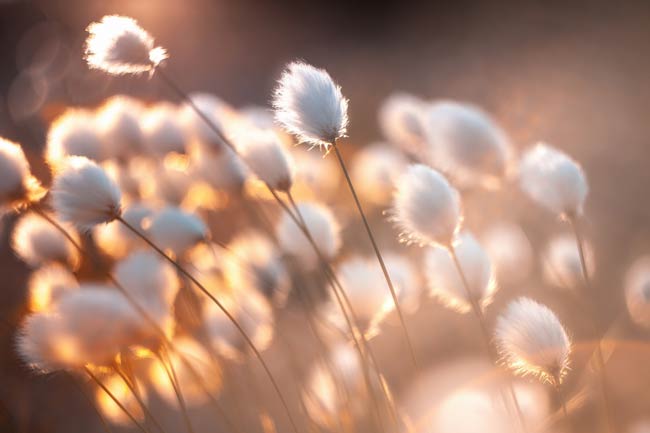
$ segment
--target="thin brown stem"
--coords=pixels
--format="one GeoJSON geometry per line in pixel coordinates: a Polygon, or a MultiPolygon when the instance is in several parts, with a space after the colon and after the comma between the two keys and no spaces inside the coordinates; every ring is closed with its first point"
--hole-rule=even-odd
{"type": "MultiPolygon", "coordinates": [[[[602,350],[602,339],[599,338],[595,350],[597,375],[601,391],[601,396],[604,412],[605,422],[607,427],[607,431],[611,433],[616,431],[614,424],[610,398],[608,389],[605,365],[604,356],[602,350]]],[[[568,221],[574,233],[579,254],[582,275],[586,292],[585,297],[588,299],[593,298],[592,287],[587,264],[583,237],[576,216],[569,216],[568,221]]],[[[596,328],[596,306],[592,301],[592,321],[596,328]]]]}
{"type": "Polygon", "coordinates": [[[207,296],[226,316],[243,338],[245,342],[250,348],[262,366],[274,389],[285,411],[293,430],[298,433],[297,427],[291,414],[287,403],[274,377],[259,351],[248,335],[235,318],[223,305],[217,298],[213,295],[191,274],[175,260],[170,257],[159,247],[147,237],[121,217],[117,218],[126,228],[141,239],[182,274],[187,278],[207,296]]]}
{"type": "Polygon", "coordinates": [[[134,380],[132,381],[122,370],[116,363],[113,368],[113,369],[119,376],[135,398],[142,409],[146,417],[161,433],[165,433],[165,430],[155,417],[149,409],[141,395],[134,380]]]}
{"type": "Polygon", "coordinates": [[[184,422],[189,433],[194,433],[194,431],[180,386],[172,360],[168,353],[162,349],[157,354],[157,356],[164,369],[171,384],[181,411],[184,422]]]}
{"type": "Polygon", "coordinates": [[[86,373],[109,397],[135,425],[140,430],[144,433],[151,433],[148,429],[135,419],[135,418],[116,397],[101,381],[89,368],[84,366],[83,368],[86,373]]]}
{"type": "Polygon", "coordinates": [[[114,433],[108,421],[97,406],[93,398],[82,385],[80,385],[74,377],[70,374],[64,371],[74,385],[88,402],[93,409],[93,410],[97,415],[104,429],[108,433],[114,433]]]}
{"type": "MultiPolygon", "coordinates": [[[[494,352],[491,343],[491,335],[488,327],[481,307],[475,296],[473,295],[468,281],[455,249],[454,245],[449,245],[447,248],[451,256],[457,271],[461,279],[467,297],[480,328],[483,341],[485,345],[488,357],[493,364],[497,366],[497,356],[494,352]]],[[[522,411],[513,387],[512,383],[508,383],[508,387],[510,396],[513,402],[519,423],[524,432],[527,430],[522,411]]],[[[509,406],[506,396],[501,389],[501,397],[507,410],[509,406]]]]}
{"type": "Polygon", "coordinates": [[[418,369],[417,359],[415,353],[401,307],[400,306],[397,294],[382,256],[359,199],[341,154],[337,145],[336,140],[332,140],[331,147],[333,147],[339,163],[344,175],[360,216],[362,220],[368,236],[370,240],[375,254],[379,263],[393,300],[410,353],[414,366],[418,369]]]}

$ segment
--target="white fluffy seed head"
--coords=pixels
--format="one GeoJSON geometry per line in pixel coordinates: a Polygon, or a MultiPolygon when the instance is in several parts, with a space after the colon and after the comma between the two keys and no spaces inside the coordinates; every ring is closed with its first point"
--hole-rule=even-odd
{"type": "Polygon", "coordinates": [[[401,230],[400,236],[403,241],[417,243],[421,245],[431,244],[450,245],[462,222],[462,214],[459,194],[440,173],[424,165],[418,164],[409,166],[397,181],[393,209],[393,220],[401,230]]]}
{"type": "Polygon", "coordinates": [[[60,329],[61,329],[60,318],[53,314],[47,313],[36,313],[27,317],[19,328],[16,338],[16,351],[23,362],[30,368],[39,373],[44,374],[69,367],[67,360],[67,348],[63,346],[60,329]]]}
{"type": "Polygon", "coordinates": [[[31,174],[29,164],[21,147],[15,143],[0,137],[0,206],[19,207],[41,198],[45,193],[40,184],[31,174]]]}
{"type": "MultiPolygon", "coordinates": [[[[395,308],[391,295],[387,288],[381,269],[376,261],[363,257],[352,257],[341,263],[337,268],[337,275],[355,313],[361,331],[369,338],[376,335],[379,331],[378,327],[387,314],[395,308]]],[[[336,309],[337,305],[332,304],[332,308],[336,309]]]]}
{"type": "Polygon", "coordinates": [[[114,270],[114,275],[117,281],[132,295],[135,300],[156,318],[164,318],[168,316],[179,289],[180,285],[175,269],[152,251],[135,251],[124,259],[118,262],[114,270]]]}
{"type": "Polygon", "coordinates": [[[228,245],[229,253],[225,254],[222,260],[223,272],[228,282],[231,287],[253,289],[259,292],[277,306],[283,306],[287,301],[291,284],[290,276],[282,260],[281,253],[267,237],[256,231],[247,231],[236,236],[228,245]]]}
{"type": "Polygon", "coordinates": [[[143,145],[143,137],[139,119],[142,115],[144,111],[143,105],[138,101],[132,98],[120,95],[112,97],[105,102],[96,115],[96,122],[98,126],[103,143],[104,153],[109,158],[117,158],[123,160],[127,160],[130,156],[141,152],[143,145]]]}
{"type": "Polygon", "coordinates": [[[29,279],[28,288],[29,307],[31,312],[42,312],[49,311],[64,294],[78,289],[79,285],[74,275],[65,267],[56,263],[43,266],[32,273],[29,279]]]}
{"type": "Polygon", "coordinates": [[[387,205],[391,201],[393,187],[399,177],[407,167],[407,160],[400,152],[386,145],[380,144],[376,144],[365,147],[355,155],[351,168],[351,172],[355,187],[358,193],[367,201],[379,206],[387,205]]]}
{"type": "Polygon", "coordinates": [[[111,180],[103,169],[93,162],[83,157],[69,157],[66,161],[64,168],[54,178],[51,190],[52,205],[61,220],[73,224],[82,230],[87,231],[96,225],[112,221],[121,215],[121,192],[115,183],[111,180]]]}
{"type": "Polygon", "coordinates": [[[427,250],[425,259],[426,265],[426,275],[429,292],[445,306],[461,313],[471,312],[473,302],[477,304],[483,309],[490,304],[497,289],[496,278],[489,258],[487,254],[473,236],[468,232],[462,232],[454,244],[454,249],[469,287],[466,288],[459,272],[448,250],[442,247],[433,247],[427,250]]]}
{"type": "Polygon", "coordinates": [[[450,101],[441,101],[432,104],[427,110],[425,120],[426,135],[430,149],[430,156],[433,163],[444,171],[450,173],[459,184],[468,187],[480,186],[490,188],[498,187],[508,171],[512,154],[510,141],[504,131],[483,111],[471,105],[450,101]]]}
{"type": "Polygon", "coordinates": [[[160,248],[171,251],[175,256],[179,257],[195,245],[208,239],[208,228],[202,220],[193,214],[185,212],[177,207],[166,207],[154,215],[147,230],[153,240],[160,248]]]}
{"type": "Polygon", "coordinates": [[[241,192],[246,180],[248,173],[247,168],[240,158],[232,151],[227,148],[218,153],[210,152],[196,148],[192,155],[192,162],[194,171],[196,175],[210,185],[213,189],[228,191],[236,194],[241,192]]]}
{"type": "Polygon", "coordinates": [[[290,133],[297,136],[301,142],[309,143],[315,146],[329,146],[337,139],[345,136],[348,123],[348,100],[343,97],[340,86],[335,83],[326,71],[301,62],[294,62],[288,65],[282,76],[274,93],[273,105],[275,109],[276,120],[290,133]]]}
{"type": "Polygon", "coordinates": [[[565,217],[573,217],[581,215],[588,192],[588,184],[584,171],[579,164],[564,153],[541,142],[525,153],[521,160],[519,169],[520,185],[523,191],[534,201],[553,213],[565,217]]]}
{"type": "Polygon", "coordinates": [[[418,158],[422,158],[427,154],[425,132],[423,121],[426,106],[425,102],[414,96],[404,93],[395,93],[388,96],[381,105],[379,112],[379,125],[386,139],[392,144],[397,146],[407,153],[418,158]]]}
{"type": "Polygon", "coordinates": [[[275,190],[286,191],[290,191],[294,178],[294,164],[292,156],[285,148],[276,133],[271,130],[265,130],[253,129],[239,135],[236,140],[239,153],[244,161],[252,172],[263,182],[275,190]]]}
{"type": "Polygon", "coordinates": [[[502,222],[493,225],[484,232],[481,237],[481,242],[494,266],[497,274],[499,282],[503,284],[516,285],[524,282],[532,270],[534,257],[533,250],[529,240],[521,228],[521,227],[513,223],[506,222],[502,222]]]}
{"type": "Polygon", "coordinates": [[[167,103],[159,103],[147,110],[141,120],[141,126],[143,134],[145,148],[154,155],[159,156],[164,156],[171,152],[182,154],[186,153],[187,137],[180,121],[178,110],[175,106],[167,103]]]}
{"type": "Polygon", "coordinates": [[[45,158],[53,170],[57,170],[64,166],[68,156],[80,156],[100,162],[105,156],[103,143],[95,116],[91,112],[81,109],[69,109],[52,123],[48,132],[45,153],[45,158]]]}
{"type": "MultiPolygon", "coordinates": [[[[32,267],[36,267],[46,263],[53,262],[61,263],[74,269],[78,267],[80,260],[78,251],[72,243],[58,230],[41,216],[31,212],[21,217],[14,227],[11,239],[12,248],[18,257],[32,267]]],[[[74,231],[67,228],[69,234],[78,242],[78,237],[74,231]]],[[[54,216],[49,216],[54,219],[54,216]]]]}
{"type": "MultiPolygon", "coordinates": [[[[327,261],[335,257],[341,245],[340,228],[334,216],[329,209],[321,205],[310,203],[300,203],[297,207],[304,221],[320,252],[327,261]]],[[[276,231],[279,244],[283,251],[303,266],[306,271],[313,270],[319,263],[318,256],[307,238],[292,219],[285,212],[279,222],[276,231]]]]}
{"type": "Polygon", "coordinates": [[[643,256],[634,261],[626,273],[625,280],[625,293],[626,303],[629,315],[634,323],[646,329],[650,329],[650,256],[643,256]]]}
{"type": "MultiPolygon", "coordinates": [[[[227,146],[219,135],[212,128],[207,122],[196,113],[195,108],[186,103],[181,108],[179,113],[181,122],[185,129],[187,135],[198,142],[202,146],[213,151],[221,151],[227,146]]],[[[222,123],[222,116],[231,109],[224,101],[213,95],[206,93],[192,93],[190,98],[195,107],[210,121],[210,123],[220,131],[222,135],[225,133],[222,123]]]]}
{"type": "Polygon", "coordinates": [[[88,35],[85,48],[85,58],[90,68],[101,70],[113,75],[151,73],[168,57],[166,50],[161,47],[154,47],[154,41],[150,34],[140,27],[136,20],[123,16],[112,15],[103,17],[99,22],[92,22],[87,28],[88,35]]]}
{"type": "Polygon", "coordinates": [[[506,310],[497,320],[495,335],[496,345],[504,363],[517,374],[534,376],[545,382],[554,383],[561,383],[569,368],[571,348],[571,341],[559,320],[553,312],[545,306],[527,298],[521,298],[509,304],[506,310]]]}
{"type": "MultiPolygon", "coordinates": [[[[564,289],[579,289],[584,287],[584,280],[578,246],[575,236],[567,233],[555,237],[548,243],[542,260],[542,264],[545,280],[550,284],[556,287],[564,289]]],[[[588,273],[591,278],[596,268],[595,256],[593,249],[589,242],[585,241],[583,245],[588,273]]]]}

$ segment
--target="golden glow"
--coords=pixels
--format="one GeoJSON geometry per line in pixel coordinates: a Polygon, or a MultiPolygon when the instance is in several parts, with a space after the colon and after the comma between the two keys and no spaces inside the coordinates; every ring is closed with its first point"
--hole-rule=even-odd
{"type": "MultiPolygon", "coordinates": [[[[144,418],[144,411],[131,391],[119,375],[115,374],[101,380],[106,387],[134,418],[141,422],[144,418]]],[[[98,387],[96,390],[96,400],[98,408],[107,419],[114,424],[125,425],[129,425],[133,422],[129,418],[105,391],[98,387]]],[[[146,391],[144,387],[136,385],[142,399],[146,402],[146,391]]]]}

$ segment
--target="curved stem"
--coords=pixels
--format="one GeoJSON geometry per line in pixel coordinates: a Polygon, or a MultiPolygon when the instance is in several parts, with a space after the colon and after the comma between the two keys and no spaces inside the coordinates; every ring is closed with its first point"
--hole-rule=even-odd
{"type": "Polygon", "coordinates": [[[146,417],[161,433],[165,433],[165,430],[162,426],[153,415],[149,409],[141,396],[136,384],[128,377],[126,375],[116,363],[113,367],[113,369],[118,375],[136,399],[138,403],[141,407],[146,417]]]}
{"type": "MultiPolygon", "coordinates": [[[[457,271],[460,277],[468,299],[481,331],[482,338],[485,345],[488,356],[492,364],[497,365],[497,357],[492,348],[491,341],[491,336],[481,307],[471,291],[470,286],[455,249],[454,245],[449,245],[447,248],[451,256],[457,271]]],[[[513,387],[512,383],[508,383],[508,390],[514,405],[518,420],[523,432],[527,430],[522,411],[513,387]]],[[[501,388],[501,397],[507,410],[509,406],[506,396],[501,388]]]]}
{"type": "Polygon", "coordinates": [[[343,172],[349,188],[355,202],[358,211],[360,215],[376,256],[379,263],[393,300],[409,350],[414,365],[417,371],[418,365],[414,348],[411,341],[402,310],[400,306],[397,294],[382,256],[359,199],[335,139],[331,144],[334,150],[341,168],[343,172]]]}
{"type": "Polygon", "coordinates": [[[180,386],[171,357],[166,352],[164,357],[162,348],[157,354],[158,357],[166,373],[171,384],[181,411],[186,426],[189,433],[194,433],[194,432],[185,401],[180,386]],[[165,360],[166,357],[167,363],[165,360]]]}
{"type": "Polygon", "coordinates": [[[144,433],[151,433],[150,431],[135,419],[135,418],[114,395],[89,368],[84,366],[83,369],[88,375],[112,400],[138,428],[140,430],[144,433]]]}
{"type": "Polygon", "coordinates": [[[116,219],[125,226],[130,231],[141,239],[162,257],[199,288],[226,316],[229,320],[236,328],[261,364],[275,391],[285,411],[295,433],[299,433],[297,427],[291,414],[287,403],[274,377],[262,356],[248,335],[238,322],[216,297],[209,292],[199,281],[175,260],[170,257],[161,249],[147,237],[121,217],[116,219]]]}
{"type": "Polygon", "coordinates": [[[64,372],[69,378],[74,385],[88,402],[98,416],[100,420],[103,427],[107,433],[114,433],[108,421],[101,412],[101,410],[97,406],[91,395],[85,390],[83,386],[79,384],[73,376],[64,370],[64,372]]]}

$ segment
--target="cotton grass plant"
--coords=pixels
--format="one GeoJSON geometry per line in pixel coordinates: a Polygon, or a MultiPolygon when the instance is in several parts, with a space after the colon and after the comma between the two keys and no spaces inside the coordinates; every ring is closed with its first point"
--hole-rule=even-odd
{"type": "MultiPolygon", "coordinates": [[[[416,368],[410,375],[420,379],[424,360],[416,359],[414,347],[434,344],[407,331],[407,318],[418,324],[429,297],[456,313],[475,316],[492,365],[500,361],[516,375],[530,376],[553,385],[567,419],[573,416],[565,396],[572,384],[566,381],[573,344],[559,318],[549,308],[523,297],[510,303],[493,324],[488,312],[502,304],[498,299],[524,287],[536,276],[532,264],[541,257],[542,271],[550,283],[590,297],[596,249],[584,238],[580,227],[589,187],[582,167],[562,151],[540,143],[518,158],[507,132],[487,113],[468,103],[425,99],[403,93],[390,94],[379,110],[379,125],[386,141],[351,154],[350,171],[340,149],[350,125],[347,99],[329,73],[304,62],[288,63],[272,96],[272,108],[236,108],[211,93],[186,93],[165,68],[169,55],[133,18],[109,15],[88,26],[84,57],[89,67],[113,76],[129,75],[162,82],[179,101],[142,101],[117,94],[94,108],[69,107],[50,125],[42,158],[52,170],[52,183],[45,189],[32,174],[21,145],[0,138],[0,199],[3,209],[19,214],[11,235],[12,250],[33,271],[28,282],[28,313],[17,328],[16,351],[29,369],[44,374],[64,371],[91,388],[94,406],[106,426],[134,427],[145,433],[174,431],[156,409],[156,399],[177,413],[187,433],[199,432],[198,409],[209,405],[218,430],[309,431],[346,433],[360,431],[411,432],[409,417],[392,390],[392,379],[378,346],[397,322],[416,368]],[[498,194],[516,175],[523,193],[542,207],[570,224],[573,233],[549,240],[547,249],[540,253],[513,218],[491,220],[479,230],[463,204],[472,199],[466,192],[498,194]],[[361,200],[376,214],[387,209],[400,234],[394,236],[388,222],[373,222],[361,200]],[[259,362],[274,392],[271,402],[255,373],[254,362],[259,362]],[[360,222],[375,254],[369,257],[354,235],[360,222]],[[423,248],[408,251],[378,238],[383,233],[423,248]],[[297,328],[307,328],[313,341],[293,340],[303,329],[287,329],[286,321],[300,316],[297,328]],[[352,206],[339,196],[339,172],[353,196],[352,206]],[[335,161],[293,144],[293,139],[336,156],[335,161]],[[287,415],[287,426],[274,417],[275,401],[287,415]],[[289,378],[282,378],[278,364],[286,364],[289,378]],[[256,425],[241,425],[248,416],[256,425]]],[[[501,394],[506,412],[495,414],[485,395],[461,390],[439,403],[435,425],[446,431],[462,428],[468,407],[487,431],[536,431],[528,420],[517,384],[505,379],[510,396],[501,394]]],[[[629,317],[639,327],[648,327],[647,260],[639,260],[629,269],[624,290],[629,317]]],[[[604,374],[605,361],[599,342],[596,353],[603,397],[608,397],[604,374]]],[[[604,413],[612,424],[607,404],[604,413]]]]}

